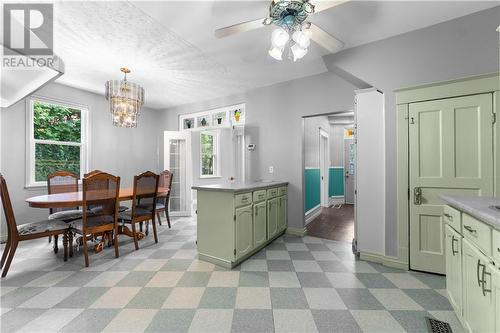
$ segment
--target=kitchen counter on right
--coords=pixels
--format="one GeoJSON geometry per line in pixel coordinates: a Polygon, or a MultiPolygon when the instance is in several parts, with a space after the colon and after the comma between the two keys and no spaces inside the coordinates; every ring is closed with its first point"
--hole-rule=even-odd
{"type": "Polygon", "coordinates": [[[449,205],[474,217],[488,224],[494,228],[500,230],[500,208],[495,208],[496,206],[500,207],[500,199],[493,197],[478,197],[460,196],[440,195],[441,198],[449,205]]]}

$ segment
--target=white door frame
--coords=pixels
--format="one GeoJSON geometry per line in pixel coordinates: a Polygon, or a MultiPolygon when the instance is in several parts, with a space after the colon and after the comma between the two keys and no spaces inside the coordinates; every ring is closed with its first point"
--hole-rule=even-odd
{"type": "Polygon", "coordinates": [[[185,202],[186,211],[169,212],[171,216],[192,216],[192,175],[192,165],[191,142],[191,131],[164,131],[164,158],[163,165],[165,170],[170,170],[170,162],[169,158],[170,154],[170,149],[169,140],[175,139],[178,140],[183,140],[185,143],[185,152],[184,150],[185,157],[183,161],[182,158],[180,168],[184,170],[184,175],[180,174],[180,183],[184,184],[185,202]]]}
{"type": "Polygon", "coordinates": [[[328,187],[329,181],[328,169],[329,163],[329,149],[330,151],[329,142],[329,136],[328,132],[319,127],[319,160],[321,183],[321,197],[320,203],[322,207],[328,207],[329,205],[328,187]]]}

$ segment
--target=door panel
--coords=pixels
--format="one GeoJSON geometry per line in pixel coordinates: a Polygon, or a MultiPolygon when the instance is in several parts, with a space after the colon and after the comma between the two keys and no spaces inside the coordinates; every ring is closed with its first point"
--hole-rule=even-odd
{"type": "Polygon", "coordinates": [[[252,206],[246,206],[235,210],[236,218],[235,222],[236,226],[235,230],[236,234],[235,240],[236,242],[236,259],[240,258],[251,251],[253,248],[253,241],[252,234],[253,236],[252,213],[252,206]]]}
{"type": "Polygon", "coordinates": [[[287,198],[286,196],[282,196],[278,198],[279,200],[278,222],[278,232],[282,231],[286,228],[287,214],[287,198]]]}
{"type": "Polygon", "coordinates": [[[355,173],[355,146],[354,139],[344,139],[344,163],[345,185],[345,204],[354,204],[354,195],[355,173]]]}
{"type": "Polygon", "coordinates": [[[267,203],[268,207],[267,224],[268,240],[275,236],[277,234],[278,228],[278,198],[269,199],[267,203]]]}
{"type": "Polygon", "coordinates": [[[462,237],[448,225],[445,227],[446,231],[446,273],[447,271],[446,280],[446,287],[449,301],[455,310],[458,316],[462,317],[462,237]]]}
{"type": "Polygon", "coordinates": [[[409,161],[410,201],[410,265],[412,269],[445,274],[444,246],[444,223],[442,216],[444,202],[440,199],[439,194],[493,196],[493,149],[492,94],[482,94],[478,95],[415,103],[409,104],[409,161]]]}
{"type": "Polygon", "coordinates": [[[266,201],[254,204],[254,247],[257,247],[261,245],[266,242],[267,238],[267,220],[266,211],[267,213],[266,205],[266,201]]]}

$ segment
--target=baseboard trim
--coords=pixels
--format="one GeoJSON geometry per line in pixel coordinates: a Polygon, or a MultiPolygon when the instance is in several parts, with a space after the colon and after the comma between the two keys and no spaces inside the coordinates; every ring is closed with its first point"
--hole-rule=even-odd
{"type": "Polygon", "coordinates": [[[305,221],[306,225],[309,223],[321,214],[321,206],[319,205],[305,213],[305,221]]]}
{"type": "Polygon", "coordinates": [[[382,255],[368,252],[365,252],[361,251],[360,254],[360,259],[366,261],[378,263],[388,267],[400,269],[405,270],[409,270],[409,266],[407,262],[400,261],[399,259],[395,257],[382,255]]]}
{"type": "Polygon", "coordinates": [[[307,234],[307,227],[301,228],[288,227],[286,230],[286,234],[303,237],[307,234]]]}
{"type": "Polygon", "coordinates": [[[343,196],[332,196],[330,197],[329,198],[329,204],[332,205],[345,204],[345,197],[343,196]]]}

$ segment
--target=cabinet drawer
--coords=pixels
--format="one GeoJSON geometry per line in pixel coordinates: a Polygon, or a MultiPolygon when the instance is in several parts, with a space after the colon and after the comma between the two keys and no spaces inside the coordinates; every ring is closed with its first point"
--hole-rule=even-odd
{"type": "Polygon", "coordinates": [[[500,231],[496,230],[493,230],[493,235],[492,254],[493,258],[499,262],[500,264],[500,231]]]}
{"type": "Polygon", "coordinates": [[[468,215],[464,213],[462,215],[462,233],[465,238],[471,241],[479,247],[482,251],[488,255],[491,255],[491,236],[492,238],[491,228],[487,225],[468,215]]]}
{"type": "Polygon", "coordinates": [[[245,193],[241,194],[235,195],[235,207],[238,207],[250,204],[252,203],[252,193],[245,193]]]}
{"type": "Polygon", "coordinates": [[[253,192],[253,200],[254,202],[258,202],[262,201],[266,199],[266,190],[261,190],[253,192]]]}
{"type": "Polygon", "coordinates": [[[267,190],[267,198],[270,199],[276,197],[278,194],[278,188],[272,188],[267,190]]]}
{"type": "Polygon", "coordinates": [[[281,196],[286,195],[287,193],[287,187],[285,186],[281,187],[279,187],[278,190],[278,195],[281,196]]]}
{"type": "Polygon", "coordinates": [[[450,206],[446,205],[445,207],[444,205],[444,212],[443,214],[444,218],[444,222],[446,223],[456,230],[456,231],[461,232],[461,212],[457,210],[450,206]]]}

